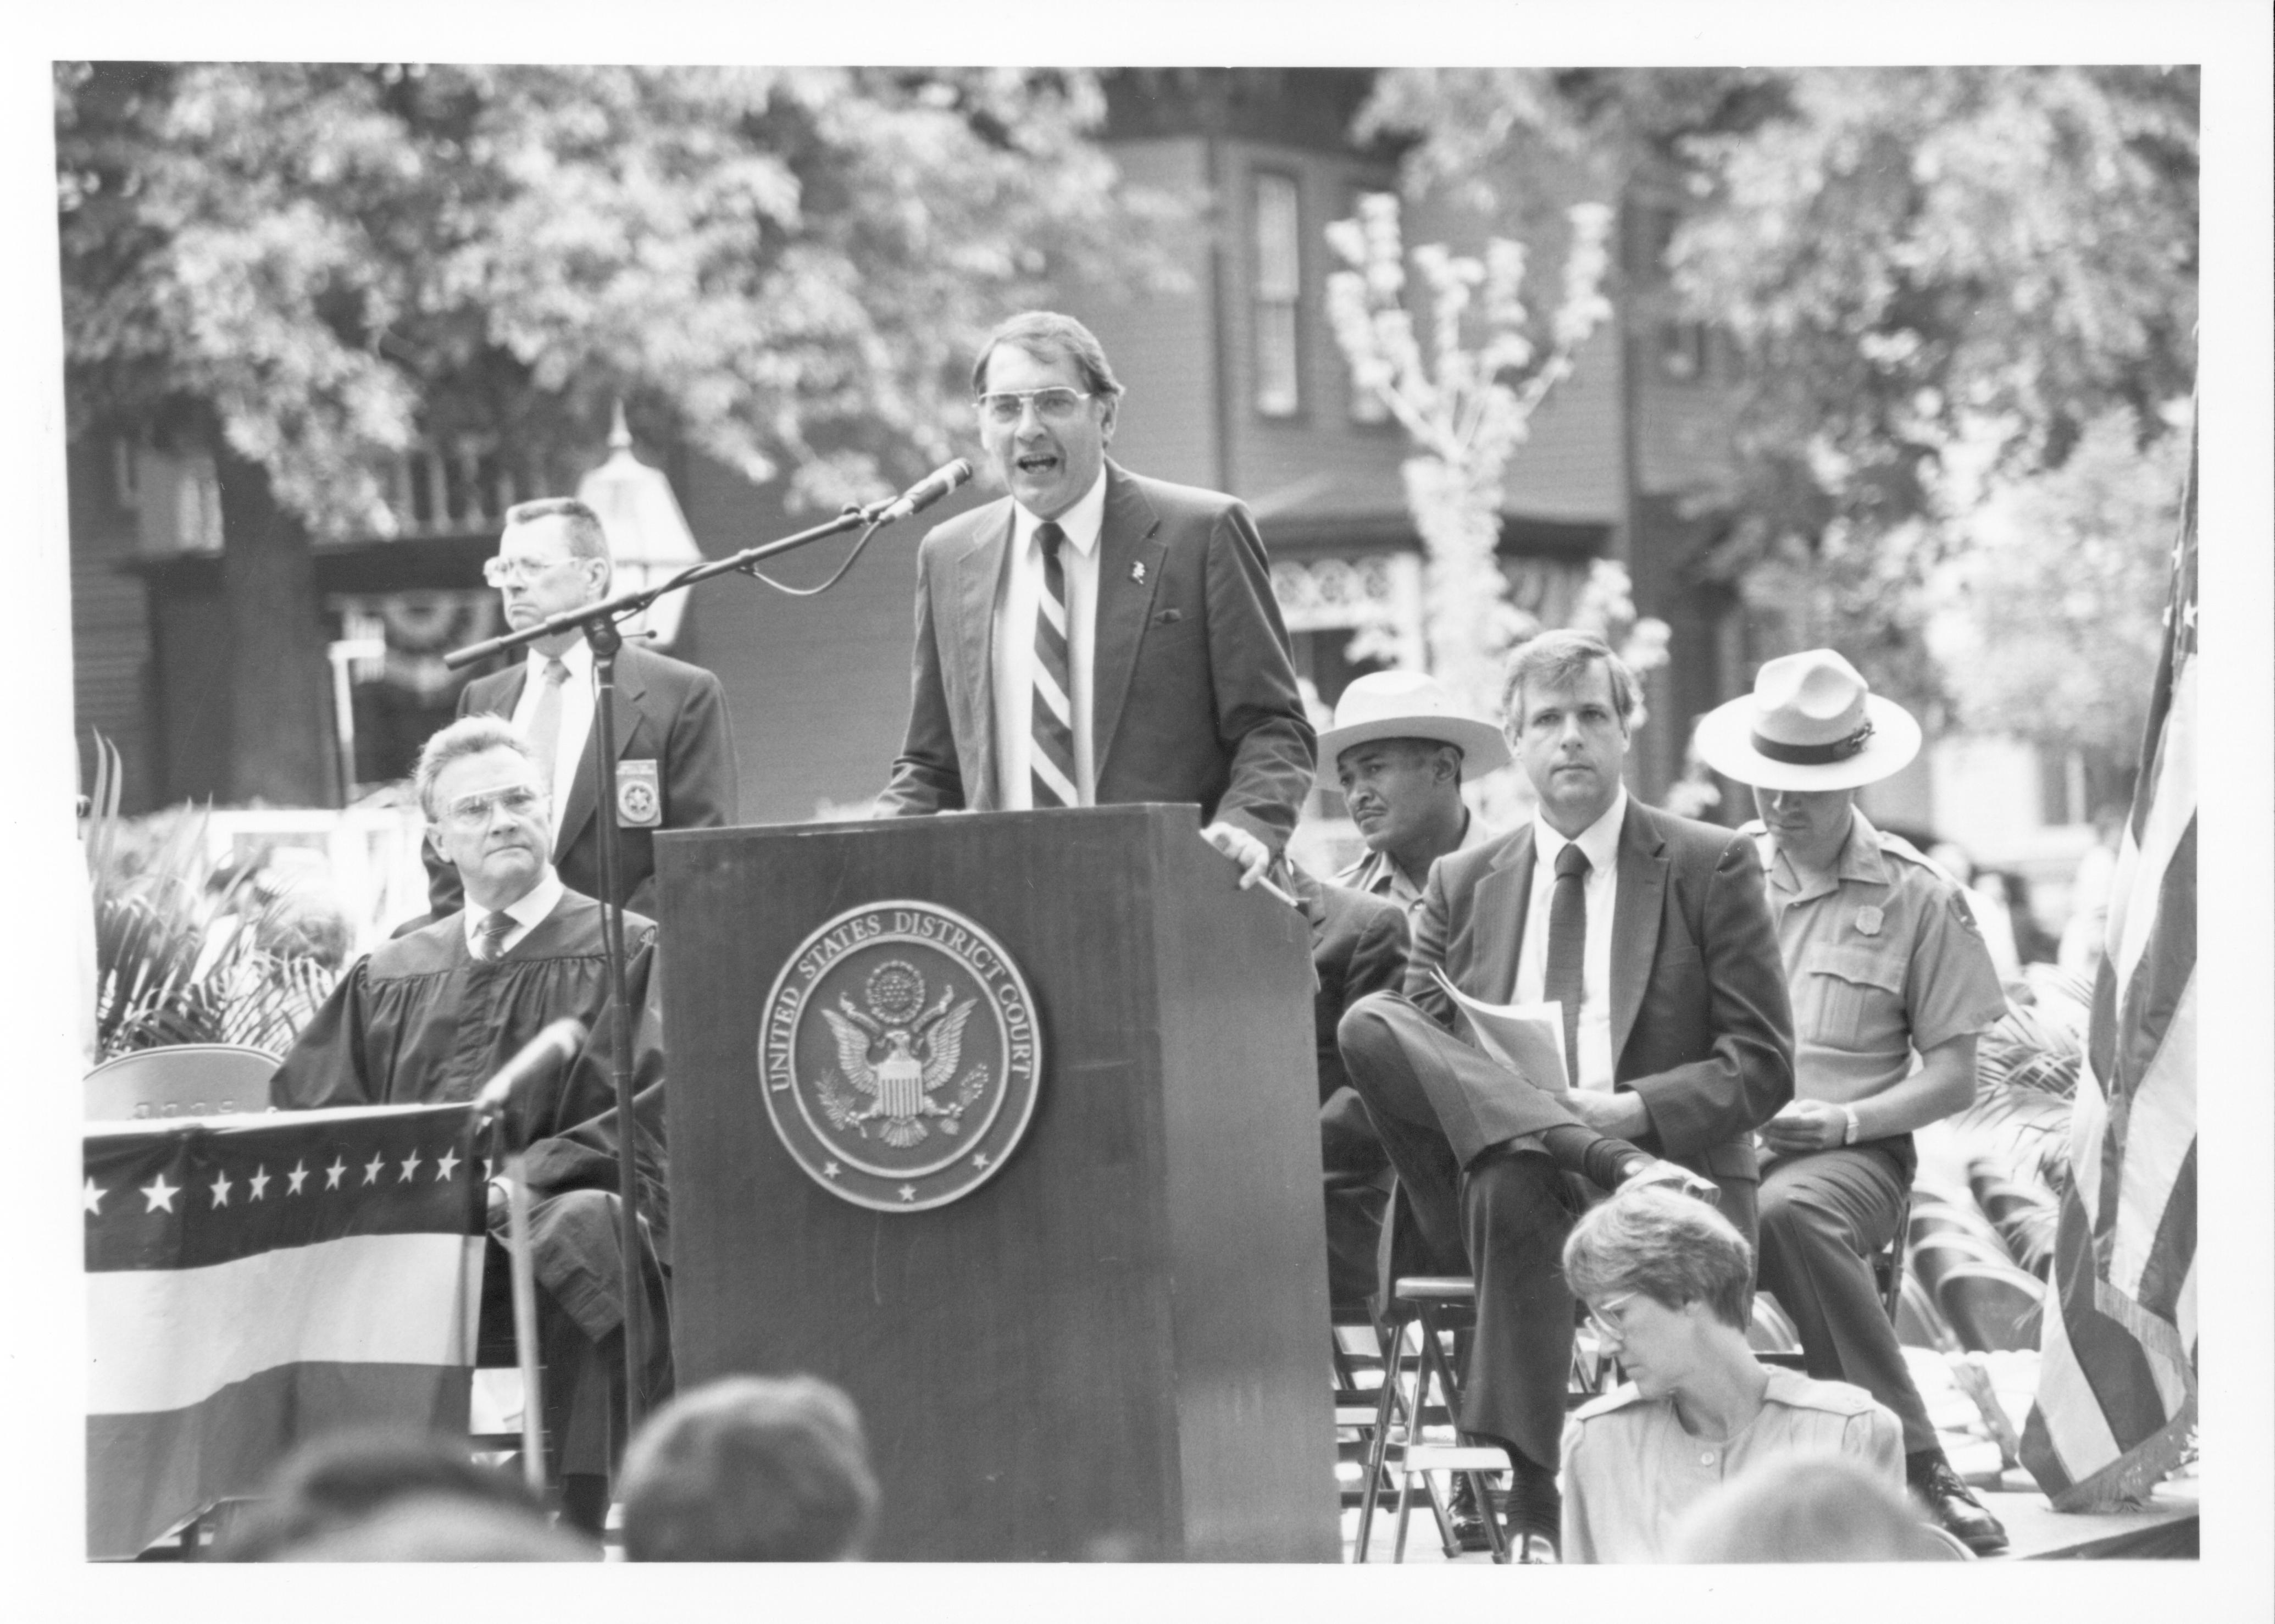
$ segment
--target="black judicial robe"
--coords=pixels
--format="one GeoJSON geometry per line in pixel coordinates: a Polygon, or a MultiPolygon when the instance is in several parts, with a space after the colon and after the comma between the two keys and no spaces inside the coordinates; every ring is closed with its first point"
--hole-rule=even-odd
{"type": "MultiPolygon", "coordinates": [[[[609,1069],[613,1024],[599,903],[572,890],[497,963],[473,958],[458,914],[382,945],[349,971],[295,1043],[271,1082],[271,1104],[283,1109],[440,1103],[469,1099],[525,1043],[553,1020],[575,1016],[591,1030],[584,1049],[563,1074],[520,1094],[511,1128],[527,1144],[528,1186],[534,1198],[533,1260],[538,1278],[596,1341],[621,1322],[621,1275],[613,1231],[598,1212],[565,1212],[556,1197],[575,1190],[616,1191],[618,1128],[609,1069]]],[[[633,1035],[634,1153],[641,1209],[658,1257],[669,1257],[660,1003],[652,994],[655,925],[626,912],[627,994],[636,1014],[633,1035]]]]}

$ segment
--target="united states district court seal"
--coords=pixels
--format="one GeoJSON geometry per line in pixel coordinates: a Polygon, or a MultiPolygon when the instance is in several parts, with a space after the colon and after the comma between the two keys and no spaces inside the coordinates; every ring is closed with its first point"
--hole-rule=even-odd
{"type": "Polygon", "coordinates": [[[814,1181],[848,1202],[882,1212],[912,1212],[938,1207],[969,1194],[1001,1169],[1023,1136],[1034,1109],[1040,1069],[1040,1040],[1032,993],[1019,968],[986,931],[958,913],[923,902],[888,900],[846,910],[812,931],[784,964],[767,995],[759,1035],[758,1061],[766,1108],[782,1144],[814,1181]]]}

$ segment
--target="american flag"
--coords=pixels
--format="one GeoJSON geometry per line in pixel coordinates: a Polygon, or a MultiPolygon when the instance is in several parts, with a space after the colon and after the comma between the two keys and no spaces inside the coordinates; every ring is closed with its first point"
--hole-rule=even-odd
{"type": "Polygon", "coordinates": [[[2022,1442],[2022,1459],[2059,1510],[2083,1511],[2136,1505],[2182,1455],[2197,1417],[2196,1168],[2196,952],[2198,642],[2196,483],[2193,456],[2180,534],[2173,549],[2163,646],[2131,814],[2122,833],[2071,1130],[2071,1187],[2062,1200],[2054,1262],[2055,1304],[2044,1323],[2038,1391],[2022,1442]]]}
{"type": "Polygon", "coordinates": [[[339,1426],[389,1424],[427,1430],[465,1429],[484,1243],[482,1167],[468,1146],[469,1105],[356,1108],[88,1125],[83,1193],[88,1325],[88,1552],[94,1559],[130,1557],[215,1499],[254,1493],[278,1460],[304,1438],[339,1426]]]}

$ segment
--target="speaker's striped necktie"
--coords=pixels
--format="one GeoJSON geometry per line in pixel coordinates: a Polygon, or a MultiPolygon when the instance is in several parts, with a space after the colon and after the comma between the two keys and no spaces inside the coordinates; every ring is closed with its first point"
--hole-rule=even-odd
{"type": "Polygon", "coordinates": [[[1034,646],[1034,676],[1032,716],[1031,784],[1034,807],[1076,806],[1079,801],[1076,775],[1066,585],[1061,549],[1066,537],[1056,523],[1045,521],[1035,533],[1043,557],[1042,588],[1038,599],[1034,646]]]}

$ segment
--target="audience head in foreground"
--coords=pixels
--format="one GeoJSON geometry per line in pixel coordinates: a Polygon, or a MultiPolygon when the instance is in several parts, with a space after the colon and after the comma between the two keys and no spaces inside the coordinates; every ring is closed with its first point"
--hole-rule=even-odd
{"type": "Polygon", "coordinates": [[[1711,1493],[1678,1521],[1669,1537],[1668,1559],[1682,1563],[1767,1563],[1965,1560],[1969,1552],[1955,1538],[1946,1542],[1920,1519],[1917,1507],[1889,1483],[1856,1461],[1835,1455],[1794,1456],[1768,1465],[1711,1493]]]}
{"type": "Polygon", "coordinates": [[[1894,1416],[1861,1389],[1763,1365],[1747,1345],[1753,1264],[1751,1249],[1727,1220],[1705,1204],[1659,1187],[1629,1187],[1582,1217],[1567,1240],[1563,1268],[1604,1348],[1616,1356],[1629,1381],[1573,1415],[1563,1446],[1563,1560],[1569,1563],[1667,1560],[1678,1519],[1723,1486],[1808,1454],[1851,1456],[1876,1480],[1900,1495],[1903,1470],[1901,1428],[1894,1416]]]}
{"type": "Polygon", "coordinates": [[[463,1439],[398,1432],[343,1431],[312,1439],[290,1455],[272,1477],[268,1492],[219,1552],[223,1560],[244,1561],[322,1560],[586,1560],[597,1557],[593,1546],[550,1528],[544,1507],[510,1471],[472,1462],[463,1439]]]}
{"type": "Polygon", "coordinates": [[[624,1553],[634,1561],[831,1561],[859,1559],[875,1515],[879,1493],[858,1410],[843,1390],[815,1377],[728,1377],[678,1396],[652,1417],[630,1444],[623,1477],[624,1553]]]}

